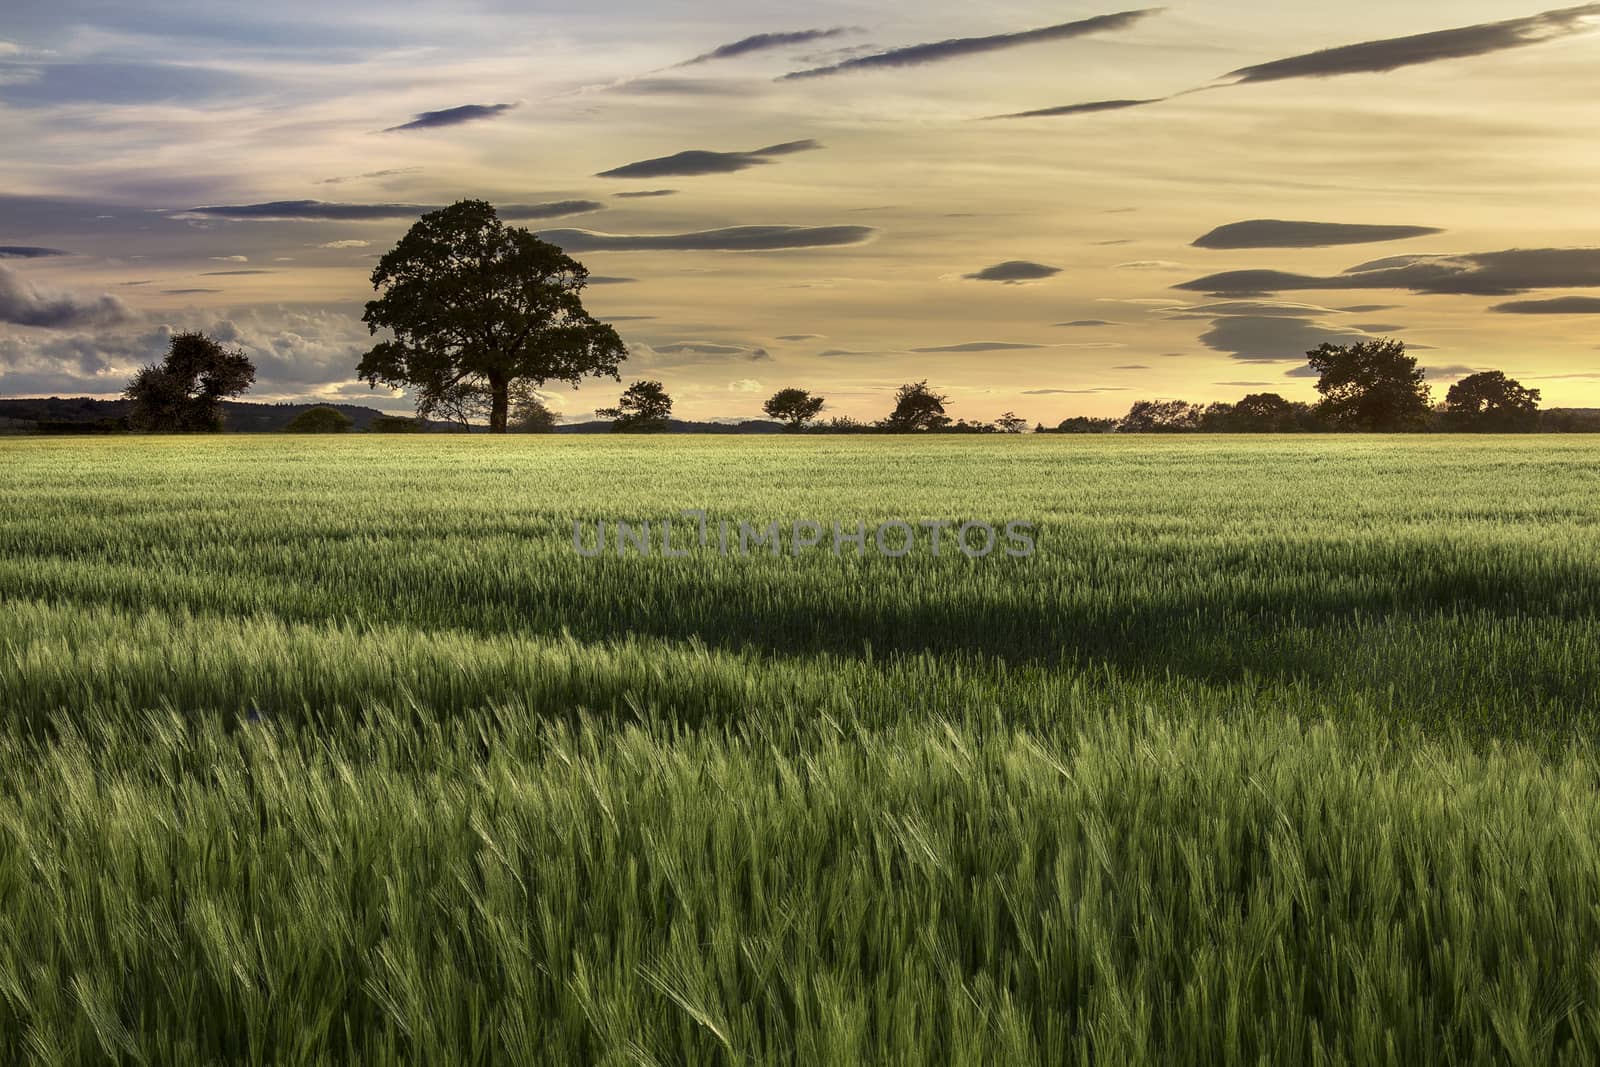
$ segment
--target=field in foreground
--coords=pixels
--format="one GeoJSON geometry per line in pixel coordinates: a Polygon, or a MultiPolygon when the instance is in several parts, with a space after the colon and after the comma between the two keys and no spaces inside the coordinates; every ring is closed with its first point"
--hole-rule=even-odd
{"type": "Polygon", "coordinates": [[[1589,1063],[1600,1059],[1600,536],[1600,441],[1584,439],[447,439],[0,440],[0,1061],[51,1063],[1589,1063]],[[583,559],[573,548],[572,521],[661,520],[688,507],[734,521],[1026,520],[1039,524],[1033,558],[789,556],[583,559]]]}

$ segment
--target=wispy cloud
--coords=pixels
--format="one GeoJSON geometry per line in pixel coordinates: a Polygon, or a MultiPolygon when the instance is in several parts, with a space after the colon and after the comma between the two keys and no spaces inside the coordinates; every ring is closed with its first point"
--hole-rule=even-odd
{"type": "Polygon", "coordinates": [[[1023,260],[1014,260],[996,264],[962,276],[965,280],[973,280],[1015,284],[1048,278],[1062,272],[1060,268],[1023,260]]]}
{"type": "Polygon", "coordinates": [[[702,150],[690,150],[663,157],[636,162],[598,173],[597,177],[619,179],[656,178],[671,176],[696,176],[737,172],[770,163],[776,157],[820,149],[824,146],[815,140],[805,139],[773,145],[755,150],[742,152],[722,152],[702,150]]]}
{"type": "Polygon", "coordinates": [[[1265,248],[1308,248],[1393,241],[1440,234],[1443,230],[1431,227],[1408,225],[1372,225],[1259,219],[1239,222],[1218,227],[1192,242],[1193,247],[1219,250],[1265,248]]]}
{"type": "Polygon", "coordinates": [[[992,120],[1076,116],[1148,106],[1209,89],[1303,78],[1320,78],[1362,73],[1384,73],[1410,66],[1479,56],[1554,40],[1588,30],[1588,20],[1600,15],[1600,2],[1510,20],[1360,43],[1308,53],[1235,70],[1211,85],[1163,96],[1084,102],[991,116],[992,120]]]}
{"type": "Polygon", "coordinates": [[[682,63],[680,68],[718,60],[732,59],[750,54],[779,48],[835,38],[857,31],[849,27],[824,28],[787,32],[776,32],[753,35],[719,47],[682,63]]]}
{"type": "MultiPolygon", "coordinates": [[[[377,221],[419,217],[440,208],[436,206],[389,203],[333,203],[314,200],[300,200],[224,206],[207,206],[190,208],[176,214],[176,218],[191,217],[216,218],[245,221],[377,221]]],[[[514,221],[560,217],[603,210],[604,204],[589,200],[570,200],[542,204],[508,205],[497,208],[500,218],[514,221]]]]}
{"type": "Polygon", "coordinates": [[[612,194],[615,198],[626,199],[641,199],[658,198],[676,195],[678,190],[670,189],[657,189],[655,190],[647,190],[620,192],[612,194]]]}
{"type": "Polygon", "coordinates": [[[855,71],[909,67],[998,51],[1027,45],[1068,39],[1127,28],[1162,9],[1143,9],[1104,15],[1032,30],[979,37],[957,38],[899,48],[852,58],[830,65],[793,72],[784,76],[785,80],[814,78],[855,71]]]}
{"type": "Polygon", "coordinates": [[[397,132],[445,128],[499,117],[519,106],[513,102],[489,105],[466,105],[418,114],[409,122],[389,128],[384,132],[397,132]]]}
{"type": "Polygon", "coordinates": [[[1576,296],[1570,296],[1543,300],[1514,301],[1493,306],[1490,310],[1499,313],[1529,315],[1555,315],[1600,314],[1600,298],[1576,296]]]}
{"type": "Polygon", "coordinates": [[[1021,119],[1045,117],[1062,117],[1124,110],[1162,102],[1169,97],[1156,98],[1105,100],[1048,107],[1013,113],[988,116],[989,120],[1021,119]]]}
{"type": "Polygon", "coordinates": [[[541,236],[570,252],[621,251],[768,251],[855,245],[869,241],[878,231],[866,226],[818,226],[758,225],[674,234],[633,235],[602,233],[583,230],[553,230],[541,232],[541,236]]]}
{"type": "Polygon", "coordinates": [[[71,256],[70,252],[57,249],[31,246],[0,246],[0,259],[32,259],[71,256]]]}
{"type": "Polygon", "coordinates": [[[978,353],[1008,351],[1037,350],[1049,347],[1044,345],[995,342],[970,342],[958,344],[931,347],[913,348],[912,352],[921,354],[930,353],[978,353]]]}
{"type": "Polygon", "coordinates": [[[1517,294],[1534,289],[1600,287],[1600,248],[1571,248],[1563,249],[1523,249],[1455,255],[1416,255],[1392,257],[1357,265],[1336,276],[1314,276],[1274,270],[1240,270],[1218,273],[1176,285],[1174,289],[1237,296],[1299,290],[1407,290],[1418,293],[1498,296],[1517,294]]]}
{"type": "Polygon", "coordinates": [[[1600,15],[1600,2],[1520,18],[1337,47],[1242,68],[1228,74],[1231,84],[1257,83],[1298,78],[1317,78],[1359,73],[1381,73],[1416,65],[1479,56],[1553,40],[1586,30],[1588,19],[1600,15]]]}

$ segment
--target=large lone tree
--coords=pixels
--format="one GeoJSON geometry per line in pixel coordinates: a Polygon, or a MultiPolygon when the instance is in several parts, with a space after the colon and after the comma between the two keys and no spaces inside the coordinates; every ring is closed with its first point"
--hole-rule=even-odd
{"type": "Polygon", "coordinates": [[[1310,367],[1320,376],[1316,388],[1323,398],[1316,412],[1340,429],[1387,432],[1419,429],[1426,425],[1430,412],[1430,391],[1415,359],[1407,355],[1403,341],[1382,338],[1340,347],[1326,342],[1307,354],[1310,367]]]}
{"type": "Polygon", "coordinates": [[[381,297],[367,304],[364,319],[373,335],[387,328],[395,339],[379,343],[362,358],[358,372],[370,385],[416,389],[418,415],[485,408],[491,433],[506,433],[513,388],[561,380],[576,386],[587,376],[607,376],[620,381],[619,366],[628,353],[616,330],[591,316],[580,301],[589,275],[583,265],[525,229],[504,226],[490,203],[466,200],[423,216],[380,262],[371,279],[381,297]]]}
{"type": "Polygon", "coordinates": [[[223,426],[222,401],[245,392],[255,381],[255,367],[241,348],[225,348],[217,341],[196,331],[173,335],[163,363],[144,366],[132,377],[123,395],[134,403],[129,423],[136,429],[163,432],[219,432],[223,426]]]}
{"type": "Polygon", "coordinates": [[[1493,370],[1474,374],[1460,380],[1449,388],[1446,400],[1446,416],[1448,424],[1455,428],[1473,431],[1502,432],[1522,432],[1537,428],[1541,390],[1525,388],[1519,381],[1509,378],[1501,371],[1493,370]]]}
{"type": "Polygon", "coordinates": [[[633,383],[624,391],[616,407],[597,409],[596,413],[599,417],[613,420],[613,432],[626,433],[660,432],[669,428],[673,402],[660,381],[642,380],[633,383]]]}

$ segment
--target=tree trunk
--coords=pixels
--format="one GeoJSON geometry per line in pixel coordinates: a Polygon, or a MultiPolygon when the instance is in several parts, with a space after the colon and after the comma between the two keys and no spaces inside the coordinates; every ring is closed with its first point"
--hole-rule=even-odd
{"type": "Polygon", "coordinates": [[[492,402],[489,429],[491,433],[503,434],[508,432],[509,395],[509,382],[504,378],[491,377],[489,382],[492,395],[492,402]]]}

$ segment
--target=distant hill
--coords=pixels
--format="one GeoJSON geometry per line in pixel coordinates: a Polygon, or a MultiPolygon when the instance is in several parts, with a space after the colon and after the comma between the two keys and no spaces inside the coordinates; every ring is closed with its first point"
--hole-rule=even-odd
{"type": "MultiPolygon", "coordinates": [[[[123,428],[117,423],[131,412],[131,401],[52,397],[31,399],[0,399],[0,433],[45,431],[59,433],[115,432],[123,428]]],[[[328,403],[273,404],[225,401],[223,405],[225,433],[279,433],[298,415],[313,407],[332,407],[349,417],[356,431],[366,430],[372,421],[390,413],[359,405],[328,403]]],[[[784,432],[782,423],[753,419],[736,423],[696,422],[672,419],[666,432],[708,434],[768,434],[784,432]]],[[[610,433],[612,423],[601,420],[558,425],[557,432],[567,434],[610,433]]],[[[428,422],[423,424],[428,432],[457,433],[464,432],[454,423],[428,422]]],[[[484,432],[480,427],[470,432],[484,432]]]]}

